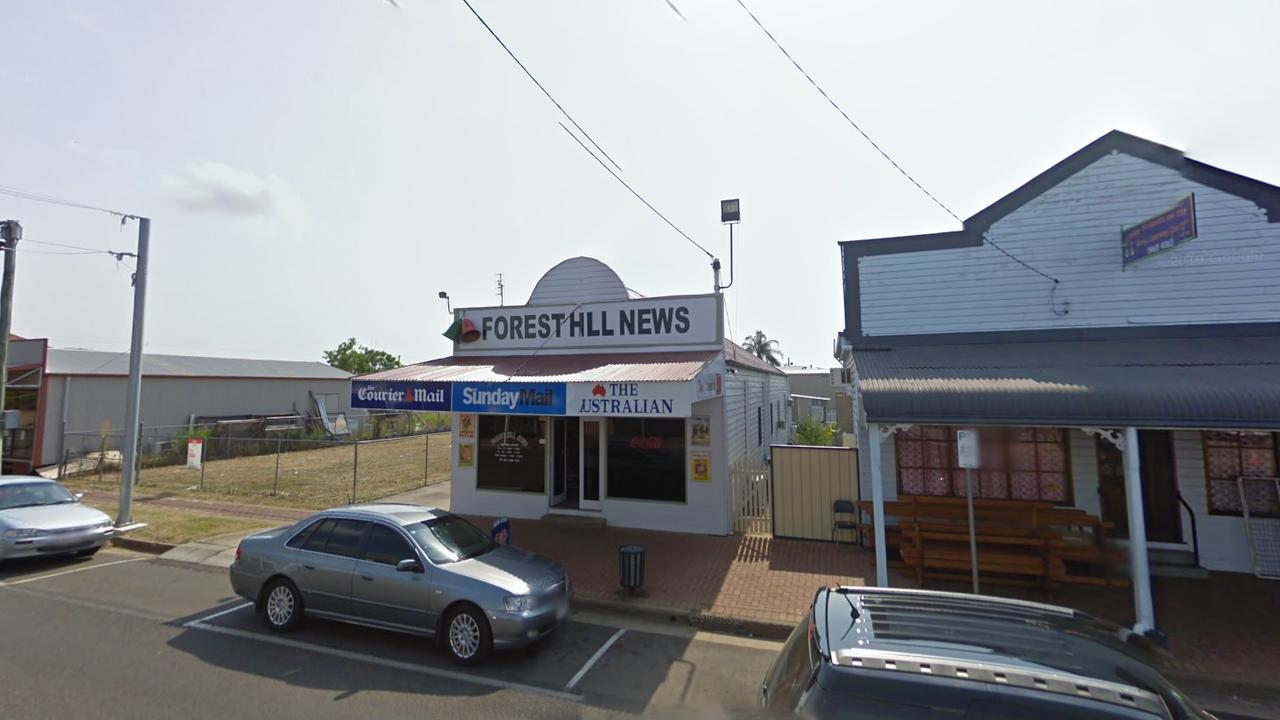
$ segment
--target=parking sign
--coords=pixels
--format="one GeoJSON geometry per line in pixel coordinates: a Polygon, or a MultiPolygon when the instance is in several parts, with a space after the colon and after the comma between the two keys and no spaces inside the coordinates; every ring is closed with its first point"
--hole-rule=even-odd
{"type": "Polygon", "coordinates": [[[979,467],[978,440],[976,430],[970,429],[957,430],[957,442],[958,464],[960,468],[970,469],[979,467]]]}

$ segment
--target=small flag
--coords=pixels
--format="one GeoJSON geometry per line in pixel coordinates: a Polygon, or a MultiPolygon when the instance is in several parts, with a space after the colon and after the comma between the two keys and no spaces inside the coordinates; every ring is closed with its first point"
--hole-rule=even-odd
{"type": "Polygon", "coordinates": [[[447,338],[456,343],[458,342],[462,334],[462,323],[461,319],[455,319],[443,334],[447,338]]]}

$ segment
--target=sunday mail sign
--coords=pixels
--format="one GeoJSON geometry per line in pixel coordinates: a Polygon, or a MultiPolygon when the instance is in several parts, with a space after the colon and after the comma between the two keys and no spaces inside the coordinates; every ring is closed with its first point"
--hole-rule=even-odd
{"type": "Polygon", "coordinates": [[[472,342],[454,344],[456,354],[571,349],[594,349],[642,350],[652,347],[719,347],[723,333],[719,308],[720,298],[715,295],[694,295],[625,300],[569,305],[539,305],[460,309],[459,316],[474,323],[480,337],[472,342]]]}

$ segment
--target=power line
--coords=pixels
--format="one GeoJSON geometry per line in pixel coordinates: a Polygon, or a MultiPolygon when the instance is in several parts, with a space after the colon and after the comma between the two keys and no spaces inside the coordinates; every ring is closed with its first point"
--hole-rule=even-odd
{"type": "Polygon", "coordinates": [[[123,212],[63,199],[40,193],[0,185],[0,194],[33,201],[106,213],[118,217],[123,220],[136,218],[136,216],[123,212]]]}
{"type": "Polygon", "coordinates": [[[571,137],[594,159],[620,183],[655,214],[665,222],[673,229],[709,257],[715,259],[713,254],[677,226],[651,204],[589,149],[576,135],[561,123],[559,123],[562,128],[571,137]]]}
{"type": "MultiPolygon", "coordinates": [[[[739,5],[751,18],[759,28],[791,63],[846,121],[855,130],[887,161],[903,176],[934,203],[963,226],[965,222],[945,204],[929,191],[897,162],[858,125],[851,117],[815,80],[795,59],[742,0],[736,0],[739,5]]],[[[1029,270],[1058,284],[1058,279],[1039,270],[1007,251],[984,234],[984,240],[1003,254],[1029,270]]]]}
{"type": "Polygon", "coordinates": [[[621,166],[609,156],[549,92],[477,11],[468,0],[461,0],[476,18],[537,87],[593,146],[621,172],[621,166]]]}

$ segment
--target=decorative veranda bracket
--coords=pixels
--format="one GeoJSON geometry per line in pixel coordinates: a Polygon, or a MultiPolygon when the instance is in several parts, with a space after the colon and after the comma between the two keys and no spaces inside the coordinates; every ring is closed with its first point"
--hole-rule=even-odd
{"type": "Polygon", "coordinates": [[[1123,452],[1125,451],[1123,434],[1120,430],[1107,428],[1086,427],[1079,428],[1086,433],[1111,442],[1119,451],[1123,452]]]}

